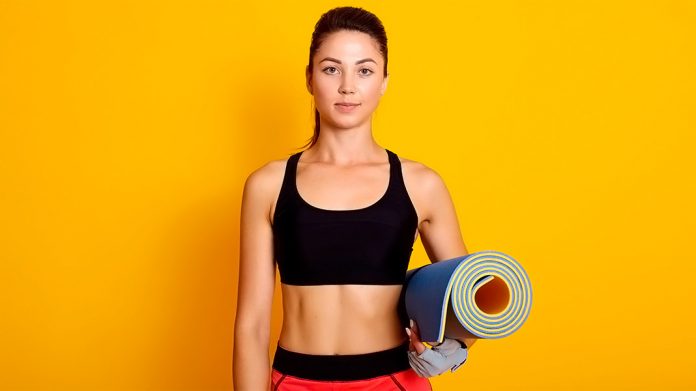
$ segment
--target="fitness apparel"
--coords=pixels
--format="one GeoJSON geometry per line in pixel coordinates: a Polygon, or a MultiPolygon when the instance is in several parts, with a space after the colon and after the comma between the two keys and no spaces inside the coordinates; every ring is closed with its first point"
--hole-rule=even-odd
{"type": "Polygon", "coordinates": [[[278,345],[274,358],[271,376],[271,389],[281,391],[358,390],[431,391],[432,387],[428,379],[419,376],[409,365],[407,354],[409,342],[407,340],[399,346],[389,349],[370,353],[349,355],[314,355],[288,351],[278,345]]]}
{"type": "MultiPolygon", "coordinates": [[[[302,152],[291,155],[288,159],[273,218],[273,235],[274,257],[277,263],[282,283],[292,285],[358,284],[379,285],[400,285],[404,283],[418,222],[418,216],[405,187],[397,154],[385,149],[390,167],[387,189],[379,200],[364,208],[345,210],[332,210],[315,207],[301,197],[296,186],[297,166],[302,152]]],[[[408,339],[399,346],[385,350],[360,354],[340,355],[318,355],[289,351],[278,345],[273,360],[271,380],[272,390],[357,390],[362,389],[432,391],[429,380],[418,376],[410,365],[408,355],[408,339]]]]}
{"type": "Polygon", "coordinates": [[[387,190],[378,201],[364,208],[347,210],[332,210],[315,207],[304,200],[299,194],[296,184],[297,163],[303,151],[289,156],[286,166],[284,178],[275,209],[273,223],[274,257],[278,265],[281,282],[292,285],[355,284],[373,284],[378,285],[403,284],[411,255],[418,219],[416,211],[407,192],[403,179],[400,162],[396,154],[386,149],[390,166],[390,174],[387,190]]]}

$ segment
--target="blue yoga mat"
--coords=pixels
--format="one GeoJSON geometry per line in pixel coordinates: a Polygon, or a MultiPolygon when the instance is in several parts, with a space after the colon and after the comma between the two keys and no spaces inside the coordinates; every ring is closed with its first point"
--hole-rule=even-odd
{"type": "Polygon", "coordinates": [[[480,338],[493,339],[505,337],[516,331],[526,320],[531,310],[532,298],[532,289],[527,273],[519,263],[509,255],[498,251],[486,250],[447,260],[437,262],[407,271],[405,288],[405,305],[408,316],[417,322],[421,340],[427,342],[441,342],[446,338],[480,338]]]}

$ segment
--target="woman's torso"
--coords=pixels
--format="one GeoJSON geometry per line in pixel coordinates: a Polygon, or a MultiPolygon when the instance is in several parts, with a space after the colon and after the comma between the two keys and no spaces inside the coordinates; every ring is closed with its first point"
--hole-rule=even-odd
{"type": "Polygon", "coordinates": [[[345,167],[300,161],[301,152],[289,157],[284,165],[282,183],[271,207],[275,255],[281,275],[283,306],[283,322],[279,342],[284,349],[310,354],[357,354],[388,349],[398,345],[406,338],[397,309],[403,278],[418,230],[419,221],[418,210],[406,186],[400,158],[386,149],[388,161],[345,167]]]}

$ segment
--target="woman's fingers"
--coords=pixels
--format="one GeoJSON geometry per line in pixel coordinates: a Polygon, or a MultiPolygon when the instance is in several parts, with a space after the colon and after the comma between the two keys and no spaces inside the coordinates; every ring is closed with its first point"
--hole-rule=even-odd
{"type": "Polygon", "coordinates": [[[410,321],[411,328],[406,328],[407,334],[409,335],[410,341],[409,350],[415,349],[418,354],[420,354],[428,348],[421,342],[418,332],[417,326],[413,320],[410,321]],[[412,345],[413,349],[410,349],[412,345]]]}
{"type": "Polygon", "coordinates": [[[413,345],[413,341],[411,338],[411,330],[410,332],[409,328],[405,328],[407,334],[409,339],[409,345],[408,350],[411,351],[415,350],[414,343],[413,345]]]}
{"type": "Polygon", "coordinates": [[[417,323],[412,319],[411,318],[410,323],[411,327],[414,331],[419,337],[419,329],[417,323]]]}

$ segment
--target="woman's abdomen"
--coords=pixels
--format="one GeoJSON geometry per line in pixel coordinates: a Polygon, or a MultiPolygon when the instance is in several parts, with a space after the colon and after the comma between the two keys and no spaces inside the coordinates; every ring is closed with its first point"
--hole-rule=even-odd
{"type": "Polygon", "coordinates": [[[398,299],[401,292],[401,285],[333,285],[299,286],[281,284],[283,299],[283,324],[278,344],[288,350],[312,354],[357,354],[388,349],[400,344],[407,338],[405,332],[401,327],[397,312],[398,299]]]}

